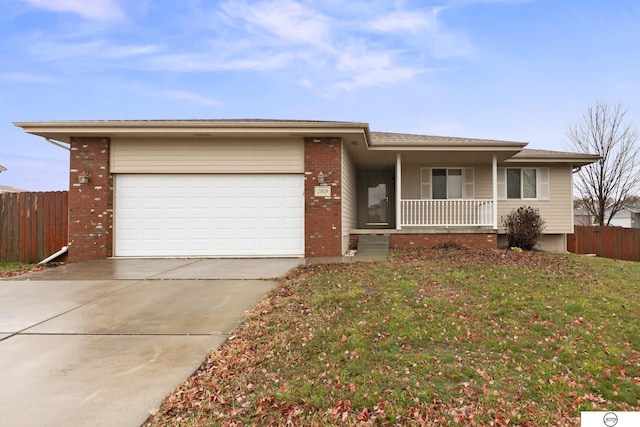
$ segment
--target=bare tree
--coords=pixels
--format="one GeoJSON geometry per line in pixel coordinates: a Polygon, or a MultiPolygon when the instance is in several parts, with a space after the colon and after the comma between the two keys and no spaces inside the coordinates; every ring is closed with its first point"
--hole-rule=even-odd
{"type": "Polygon", "coordinates": [[[640,189],[640,174],[637,167],[640,161],[638,142],[640,135],[637,129],[624,120],[628,110],[619,104],[613,107],[599,101],[594,107],[590,107],[579,122],[568,130],[569,147],[574,151],[601,155],[601,159],[597,162],[583,167],[576,173],[575,185],[586,208],[595,218],[598,225],[609,225],[612,217],[622,209],[626,199],[640,189]]]}

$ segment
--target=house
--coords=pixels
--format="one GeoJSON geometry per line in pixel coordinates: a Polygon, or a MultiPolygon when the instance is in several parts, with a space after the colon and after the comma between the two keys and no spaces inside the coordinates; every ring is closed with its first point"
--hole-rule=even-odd
{"type": "Polygon", "coordinates": [[[0,193],[12,193],[23,192],[24,190],[17,188],[9,186],[0,185],[0,193]]]}
{"type": "Polygon", "coordinates": [[[583,226],[589,226],[594,225],[593,217],[589,211],[585,207],[581,206],[579,207],[574,207],[574,225],[583,226]]]}
{"type": "MultiPolygon", "coordinates": [[[[3,193],[10,193],[23,192],[24,190],[16,188],[10,186],[0,185],[0,194],[3,193]]],[[[4,166],[0,165],[0,173],[7,171],[7,170],[4,166]]]]}
{"type": "MultiPolygon", "coordinates": [[[[635,201],[629,202],[624,204],[623,208],[614,215],[609,224],[610,226],[614,226],[630,228],[640,228],[640,201],[635,201]]],[[[611,209],[605,209],[605,218],[608,218],[611,212],[611,209]]]]}
{"type": "Polygon", "coordinates": [[[360,235],[388,234],[391,247],[429,247],[449,242],[478,247],[497,247],[507,244],[500,218],[524,204],[538,208],[546,223],[543,249],[565,251],[567,234],[573,231],[572,198],[572,176],[574,168],[594,162],[599,156],[525,149],[526,143],[516,142],[378,132],[371,132],[367,123],[282,120],[116,120],[104,121],[23,122],[15,124],[27,132],[70,147],[69,238],[69,261],[111,257],[221,257],[268,256],[317,257],[341,256],[356,245],[360,235]]]}

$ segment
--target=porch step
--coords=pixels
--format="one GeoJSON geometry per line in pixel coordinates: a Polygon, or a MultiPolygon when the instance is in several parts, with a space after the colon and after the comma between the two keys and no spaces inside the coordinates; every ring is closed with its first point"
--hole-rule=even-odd
{"type": "Polygon", "coordinates": [[[358,239],[357,251],[354,260],[371,260],[386,259],[389,254],[389,235],[360,235],[358,239]]]}

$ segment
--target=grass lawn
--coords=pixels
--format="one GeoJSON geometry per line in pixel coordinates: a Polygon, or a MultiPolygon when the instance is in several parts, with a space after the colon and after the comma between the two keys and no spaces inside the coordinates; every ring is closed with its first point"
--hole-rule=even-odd
{"type": "Polygon", "coordinates": [[[4,262],[0,261],[0,277],[5,277],[14,276],[18,275],[23,274],[33,269],[36,266],[33,264],[27,264],[19,262],[4,262]]]}
{"type": "Polygon", "coordinates": [[[580,410],[640,411],[640,264],[580,256],[529,252],[438,249],[393,253],[387,262],[303,266],[290,274],[249,315],[245,323],[181,386],[174,390],[148,422],[149,426],[188,425],[445,425],[519,425],[523,426],[580,425],[580,410]]]}

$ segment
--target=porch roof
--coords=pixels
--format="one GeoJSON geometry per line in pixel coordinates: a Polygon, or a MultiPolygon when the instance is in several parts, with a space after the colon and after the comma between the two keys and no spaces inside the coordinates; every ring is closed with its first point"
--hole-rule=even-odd
{"type": "Polygon", "coordinates": [[[371,137],[369,147],[374,150],[413,151],[447,151],[451,150],[460,151],[505,151],[514,153],[523,149],[528,144],[524,142],[505,141],[485,139],[441,136],[409,134],[384,132],[370,132],[371,137]]]}
{"type": "Polygon", "coordinates": [[[583,166],[597,161],[602,158],[600,155],[558,151],[531,149],[524,149],[512,157],[506,160],[505,163],[569,163],[576,167],[583,166]]]}

